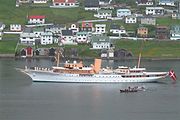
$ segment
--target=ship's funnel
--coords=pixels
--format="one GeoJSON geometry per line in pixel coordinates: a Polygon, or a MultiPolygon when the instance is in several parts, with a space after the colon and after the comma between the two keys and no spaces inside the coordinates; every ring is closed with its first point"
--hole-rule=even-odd
{"type": "Polygon", "coordinates": [[[101,68],[101,59],[95,59],[94,62],[94,69],[95,73],[99,73],[99,72],[101,68]]]}

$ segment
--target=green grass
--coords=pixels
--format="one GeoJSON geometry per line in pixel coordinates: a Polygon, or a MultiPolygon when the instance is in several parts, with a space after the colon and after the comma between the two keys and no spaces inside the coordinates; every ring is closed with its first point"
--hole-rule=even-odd
{"type": "Polygon", "coordinates": [[[46,21],[50,23],[52,23],[50,22],[62,24],[63,23],[68,23],[77,22],[78,20],[89,19],[93,19],[93,12],[88,12],[83,10],[81,7],[77,8],[68,8],[60,9],[45,7],[33,7],[29,5],[24,5],[19,7],[15,7],[15,1],[17,0],[1,0],[0,3],[0,21],[4,22],[7,25],[14,23],[25,24],[27,23],[27,16],[30,15],[44,15],[47,17],[46,21]]]}
{"type": "MultiPolygon", "coordinates": [[[[158,58],[176,58],[180,57],[180,41],[144,41],[142,44],[142,41],[121,40],[120,40],[117,40],[115,44],[115,49],[125,49],[129,51],[131,51],[134,56],[134,57],[138,57],[140,51],[141,45],[143,46],[142,49],[142,57],[147,58],[153,58],[151,57],[158,58]]],[[[65,54],[69,57],[71,53],[70,52],[71,48],[73,48],[77,49],[79,57],[99,57],[100,50],[92,50],[88,49],[92,46],[89,45],[84,44],[80,45],[75,45],[77,46],[71,45],[67,45],[63,46],[65,49],[65,54]]],[[[15,49],[17,42],[17,40],[3,40],[5,41],[0,41],[0,54],[13,54],[15,53],[15,49]]],[[[47,45],[45,46],[38,46],[41,47],[45,48],[56,47],[60,47],[57,45],[47,45]]],[[[18,48],[19,51],[22,47],[23,48],[28,46],[24,46],[20,45],[18,48]]]]}
{"type": "MultiPolygon", "coordinates": [[[[25,24],[27,23],[27,16],[30,15],[44,15],[47,17],[46,20],[47,23],[57,23],[61,24],[77,22],[79,20],[86,20],[95,19],[93,16],[94,12],[84,11],[83,7],[82,6],[78,8],[67,8],[61,9],[57,8],[41,7],[33,7],[30,5],[24,5],[17,8],[16,6],[15,8],[15,1],[17,0],[1,0],[0,3],[0,21],[4,22],[7,26],[10,24],[14,23],[25,24]]],[[[180,24],[180,20],[173,20],[169,17],[167,18],[157,18],[157,24],[159,25],[163,25],[180,24]]],[[[124,21],[120,20],[116,20],[118,21],[113,21],[113,22],[118,24],[124,26],[127,30],[132,31],[136,30],[138,26],[138,24],[125,24],[124,21]]],[[[116,0],[116,2],[118,2],[125,3],[123,2],[130,3],[135,3],[135,1],[132,2],[131,0],[116,0]]],[[[80,0],[81,3],[85,2],[83,1],[85,0],[80,0]]],[[[106,22],[109,23],[110,25],[110,22],[106,22]]]]}
{"type": "Polygon", "coordinates": [[[157,22],[156,20],[158,26],[159,25],[163,25],[168,26],[180,24],[180,20],[176,19],[172,19],[171,17],[166,17],[168,18],[157,18],[157,22]]]}
{"type": "Polygon", "coordinates": [[[15,34],[3,34],[3,40],[19,40],[19,35],[15,34]]]}
{"type": "Polygon", "coordinates": [[[180,41],[145,41],[144,40],[143,45],[141,41],[134,41],[125,40],[121,41],[117,41],[116,44],[116,49],[120,49],[121,48],[126,49],[132,52],[135,57],[137,57],[140,51],[141,46],[142,44],[142,56],[147,58],[149,57],[166,58],[175,58],[180,57],[180,46],[179,48],[180,44],[180,41]]]}
{"type": "MultiPolygon", "coordinates": [[[[24,5],[17,8],[15,6],[15,1],[17,0],[1,0],[0,3],[0,21],[1,21],[6,24],[6,26],[13,23],[22,24],[26,24],[27,22],[27,15],[44,15],[48,18],[46,19],[47,23],[55,23],[60,24],[77,22],[79,20],[86,20],[95,19],[93,16],[94,12],[84,11],[83,7],[75,8],[61,9],[49,8],[45,6],[43,7],[36,7],[28,5],[24,5]]],[[[161,42],[157,41],[147,41],[143,43],[142,57],[161,57],[165,58],[172,57],[170,58],[180,57],[180,41],[165,41],[161,42]]],[[[4,35],[2,41],[0,41],[0,54],[14,53],[18,37],[13,35],[4,35]]],[[[118,40],[116,44],[115,42],[116,49],[123,48],[128,50],[132,52],[135,57],[137,57],[139,53],[141,44],[141,41],[134,41],[118,40]]],[[[65,49],[67,49],[67,53],[71,48],[76,48],[79,54],[79,56],[91,57],[95,57],[99,56],[99,51],[93,50],[89,50],[90,46],[88,45],[78,45],[76,46],[65,46],[65,49]]],[[[160,25],[166,25],[168,26],[176,24],[180,24],[180,20],[174,20],[169,17],[167,18],[157,18],[157,24],[160,25]]],[[[131,31],[136,31],[138,24],[126,24],[121,20],[117,20],[112,23],[116,23],[125,27],[126,30],[131,31]]],[[[130,3],[131,0],[115,0],[118,2],[123,2],[130,3]]],[[[41,47],[57,47],[57,45],[48,45],[46,46],[38,46],[41,47]]],[[[111,22],[107,21],[109,22],[105,22],[109,28],[111,22]]],[[[151,26],[147,27],[151,29],[152,32],[155,28],[151,26]]],[[[82,4],[85,0],[79,0],[82,4]]],[[[130,5],[134,4],[135,0],[130,4],[130,5]]],[[[25,46],[19,46],[21,47],[19,48],[23,47],[25,46]]]]}
{"type": "MultiPolygon", "coordinates": [[[[124,40],[119,40],[115,42],[115,49],[125,49],[129,51],[131,51],[135,58],[137,58],[140,52],[141,47],[142,45],[142,57],[147,58],[176,58],[180,57],[180,41],[142,41],[144,42],[140,41],[124,40]]],[[[63,46],[65,50],[65,54],[67,55],[71,55],[70,50],[72,48],[78,49],[77,50],[79,57],[99,57],[100,50],[90,50],[91,46],[86,44],[82,44],[80,45],[75,45],[77,46],[71,45],[67,45],[63,46]]]]}
{"type": "Polygon", "coordinates": [[[98,56],[99,52],[98,50],[90,50],[90,48],[91,46],[86,44],[82,44],[80,45],[75,45],[77,46],[71,45],[65,45],[64,48],[66,52],[64,53],[67,54],[71,54],[69,52],[71,48],[73,48],[77,49],[79,57],[100,57],[98,56]]]}
{"type": "Polygon", "coordinates": [[[17,45],[17,40],[7,40],[3,41],[0,41],[0,54],[14,54],[15,53],[16,43],[17,45]]]}

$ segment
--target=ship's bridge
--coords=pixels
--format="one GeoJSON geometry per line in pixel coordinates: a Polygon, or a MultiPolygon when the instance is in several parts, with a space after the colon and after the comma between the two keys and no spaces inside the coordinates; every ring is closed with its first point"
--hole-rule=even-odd
{"type": "Polygon", "coordinates": [[[135,66],[136,67],[132,68],[129,69],[131,73],[136,73],[145,72],[146,70],[146,68],[138,68],[135,66]]]}
{"type": "Polygon", "coordinates": [[[83,68],[83,64],[81,60],[78,64],[75,60],[73,63],[69,63],[67,60],[64,65],[65,68],[74,69],[75,68],[82,69],[83,68]]]}
{"type": "Polygon", "coordinates": [[[129,73],[129,67],[125,66],[118,66],[118,68],[114,70],[114,73],[122,74],[129,73]]]}

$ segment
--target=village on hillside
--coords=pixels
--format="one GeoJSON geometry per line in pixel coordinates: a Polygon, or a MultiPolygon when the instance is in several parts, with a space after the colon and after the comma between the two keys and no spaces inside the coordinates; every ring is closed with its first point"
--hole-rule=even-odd
{"type": "MultiPolygon", "coordinates": [[[[39,55],[44,56],[50,55],[54,56],[56,48],[54,47],[48,48],[44,47],[40,48],[38,46],[54,45],[55,44],[59,46],[70,45],[88,45],[91,50],[100,50],[100,57],[104,58],[125,57],[132,57],[133,55],[131,52],[124,49],[115,49],[115,41],[120,40],[152,40],[169,41],[180,40],[180,24],[167,25],[161,25],[157,24],[157,19],[160,18],[165,19],[180,20],[180,2],[177,0],[137,0],[133,3],[138,9],[134,9],[134,7],[128,5],[117,0],[84,0],[84,2],[76,0],[16,0],[14,6],[18,8],[24,6],[33,5],[39,8],[47,6],[51,9],[60,9],[75,8],[80,7],[87,11],[92,12],[94,19],[88,20],[85,19],[74,22],[75,23],[56,24],[56,22],[52,23],[47,22],[47,16],[44,14],[28,14],[21,19],[26,19],[27,24],[19,24],[15,23],[7,25],[2,21],[0,21],[0,40],[3,41],[4,35],[9,34],[17,34],[18,43],[15,51],[17,55],[30,57],[39,55]],[[24,46],[19,51],[18,47],[22,45],[24,46]],[[135,26],[132,30],[130,26],[135,26]]],[[[71,53],[78,57],[76,49],[72,49],[71,53]]]]}

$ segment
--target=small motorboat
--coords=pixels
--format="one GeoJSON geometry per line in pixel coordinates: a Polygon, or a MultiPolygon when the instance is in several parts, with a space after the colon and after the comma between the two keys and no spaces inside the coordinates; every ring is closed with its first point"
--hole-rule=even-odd
{"type": "Polygon", "coordinates": [[[131,88],[133,87],[129,87],[125,89],[120,89],[120,93],[129,93],[141,91],[145,91],[145,87],[140,87],[136,86],[136,87],[131,88]]]}
{"type": "Polygon", "coordinates": [[[126,89],[122,90],[120,88],[120,93],[127,93],[138,92],[138,90],[130,90],[126,89]]]}

